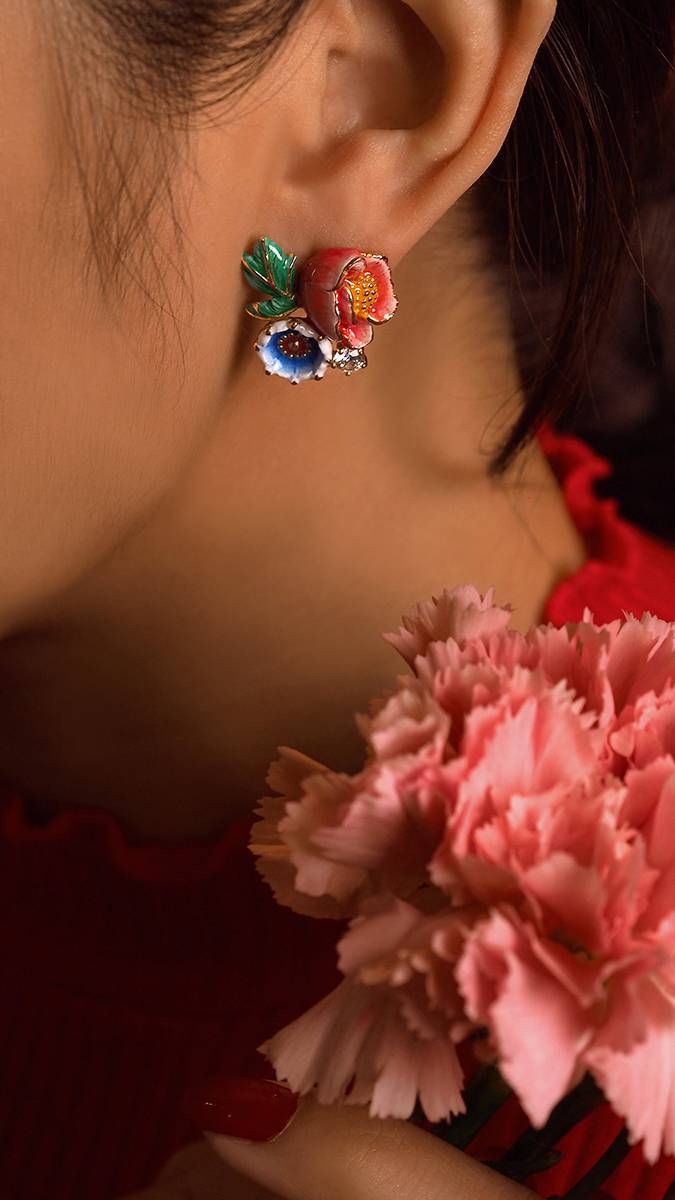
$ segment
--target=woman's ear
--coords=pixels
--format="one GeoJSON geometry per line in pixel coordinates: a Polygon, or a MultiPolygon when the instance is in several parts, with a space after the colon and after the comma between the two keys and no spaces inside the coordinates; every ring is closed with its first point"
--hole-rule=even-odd
{"type": "Polygon", "coordinates": [[[293,211],[307,245],[357,245],[386,252],[394,262],[401,258],[486,171],[506,138],[539,48],[555,15],[556,0],[338,0],[327,9],[320,5],[308,23],[304,66],[309,74],[300,137],[294,138],[277,201],[285,213],[293,211]]]}

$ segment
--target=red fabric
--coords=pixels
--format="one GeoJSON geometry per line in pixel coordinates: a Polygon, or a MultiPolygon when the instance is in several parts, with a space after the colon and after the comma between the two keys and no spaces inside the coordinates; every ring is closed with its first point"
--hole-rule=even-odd
{"type": "MultiPolygon", "coordinates": [[[[297,916],[275,904],[246,847],[250,818],[230,824],[216,845],[165,848],[127,844],[113,818],[101,811],[72,807],[41,826],[30,825],[22,798],[7,793],[0,798],[0,946],[3,981],[0,991],[0,1197],[4,1200],[110,1200],[149,1183],[170,1153],[199,1135],[180,1114],[179,1101],[185,1087],[219,1071],[270,1073],[255,1047],[339,982],[333,946],[342,926],[297,916]]],[[[560,624],[580,618],[587,604],[599,621],[646,610],[675,621],[675,551],[620,520],[614,502],[595,498],[591,484],[610,469],[581,442],[546,430],[539,437],[560,481],[568,507],[586,542],[589,559],[579,572],[555,587],[542,618],[560,624]]],[[[544,1196],[563,1191],[611,1141],[619,1124],[604,1107],[568,1137],[563,1166],[529,1183],[544,1196]]],[[[611,1200],[661,1200],[675,1177],[673,1157],[648,1170],[638,1146],[602,1190],[611,1200]]],[[[507,1146],[524,1121],[515,1104],[497,1117],[473,1152],[507,1146]]]]}

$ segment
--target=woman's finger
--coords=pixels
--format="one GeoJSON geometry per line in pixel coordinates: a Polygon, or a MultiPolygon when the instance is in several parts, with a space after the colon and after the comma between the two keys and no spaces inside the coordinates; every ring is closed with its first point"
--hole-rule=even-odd
{"type": "MultiPolygon", "coordinates": [[[[287,1200],[391,1200],[393,1195],[399,1200],[524,1200],[532,1194],[411,1123],[393,1119],[382,1120],[369,1117],[367,1108],[359,1106],[323,1106],[308,1096],[291,1116],[288,1096],[281,1095],[279,1129],[291,1117],[284,1131],[266,1142],[250,1141],[206,1130],[210,1143],[227,1164],[287,1200]]],[[[237,1125],[236,1093],[221,1086],[214,1093],[214,1102],[201,1101],[201,1114],[207,1114],[206,1124],[247,1134],[248,1138],[274,1130],[274,1089],[260,1089],[261,1104],[267,1094],[268,1112],[255,1121],[252,1108],[255,1084],[244,1089],[244,1122],[237,1125]]]]}
{"type": "Polygon", "coordinates": [[[150,1187],[126,1196],[122,1200],[279,1200],[249,1177],[241,1175],[220,1156],[208,1142],[201,1140],[183,1148],[171,1157],[150,1187]]]}

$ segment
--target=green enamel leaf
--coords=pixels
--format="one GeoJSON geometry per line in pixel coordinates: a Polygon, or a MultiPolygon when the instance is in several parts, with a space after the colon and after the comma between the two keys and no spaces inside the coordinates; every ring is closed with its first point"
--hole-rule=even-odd
{"type": "Polygon", "coordinates": [[[252,288],[268,296],[288,301],[294,298],[296,283],[296,256],[286,255],[280,246],[267,237],[258,240],[252,253],[242,255],[242,267],[245,278],[252,288]]]}
{"type": "Polygon", "coordinates": [[[246,310],[249,315],[265,318],[280,317],[292,313],[298,307],[294,297],[286,298],[280,296],[276,296],[247,306],[246,310]]]}
{"type": "Polygon", "coordinates": [[[267,247],[267,256],[271,271],[278,293],[285,296],[294,296],[296,280],[296,259],[294,255],[286,255],[280,247],[275,243],[265,239],[267,247]]]}
{"type": "Polygon", "coordinates": [[[261,252],[262,243],[258,242],[253,254],[245,254],[242,259],[242,266],[245,277],[250,286],[256,290],[273,296],[277,290],[273,280],[269,278],[266,262],[261,252]]]}

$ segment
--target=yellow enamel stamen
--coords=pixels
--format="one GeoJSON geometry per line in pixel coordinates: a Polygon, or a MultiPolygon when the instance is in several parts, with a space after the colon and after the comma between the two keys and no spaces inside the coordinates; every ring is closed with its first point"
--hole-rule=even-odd
{"type": "Polygon", "coordinates": [[[346,284],[350,297],[354,318],[358,320],[364,320],[368,319],[379,297],[379,289],[375,277],[368,271],[364,271],[355,279],[347,280],[346,284]]]}

